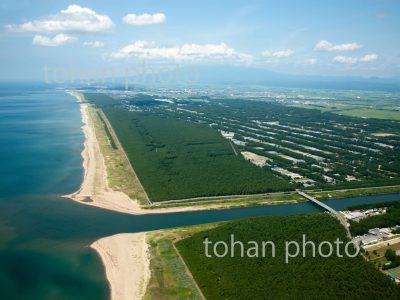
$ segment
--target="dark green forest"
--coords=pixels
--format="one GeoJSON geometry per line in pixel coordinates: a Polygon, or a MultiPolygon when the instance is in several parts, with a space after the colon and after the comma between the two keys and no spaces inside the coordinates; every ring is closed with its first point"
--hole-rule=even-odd
{"type": "Polygon", "coordinates": [[[400,131],[400,122],[349,117],[311,109],[305,109],[272,102],[237,99],[203,98],[199,97],[169,98],[165,101],[157,101],[164,96],[152,96],[142,93],[111,97],[105,94],[95,94],[85,93],[87,99],[103,109],[116,131],[137,172],[150,196],[156,201],[190,197],[283,191],[295,188],[329,190],[378,186],[396,185],[400,183],[400,136],[395,133],[400,131]],[[249,151],[268,158],[268,163],[261,170],[244,161],[240,156],[241,151],[249,151]],[[292,179],[283,172],[279,172],[278,167],[302,176],[301,180],[292,179]],[[218,131],[227,131],[234,134],[234,141],[225,140],[218,131]],[[377,131],[389,134],[388,136],[376,136],[377,131]],[[234,157],[233,147],[239,155],[234,157]],[[305,185],[304,180],[313,182],[305,185]],[[137,138],[137,142],[129,141],[137,138]]]}
{"type": "Polygon", "coordinates": [[[176,243],[177,247],[205,296],[208,300],[225,299],[400,299],[400,289],[385,275],[381,273],[370,263],[366,261],[360,256],[353,258],[346,257],[340,258],[335,256],[327,258],[317,257],[299,257],[291,259],[287,265],[284,260],[284,247],[285,241],[296,240],[300,242],[303,234],[316,243],[323,241],[333,241],[339,238],[343,241],[347,241],[345,231],[336,220],[327,214],[310,214],[308,215],[263,217],[229,222],[210,230],[198,233],[176,243]],[[245,241],[274,241],[276,248],[276,257],[254,258],[243,257],[206,258],[204,248],[203,241],[206,237],[212,241],[226,241],[229,245],[231,233],[235,235],[235,240],[245,241]]]}
{"type": "Polygon", "coordinates": [[[86,99],[94,99],[95,103],[102,108],[114,129],[145,189],[152,201],[157,201],[195,197],[234,194],[250,194],[290,190],[294,187],[283,179],[274,175],[271,171],[257,167],[244,159],[240,154],[236,155],[232,148],[233,146],[215,130],[204,125],[152,114],[144,112],[131,112],[117,105],[105,95],[91,97],[86,94],[86,99]]]}

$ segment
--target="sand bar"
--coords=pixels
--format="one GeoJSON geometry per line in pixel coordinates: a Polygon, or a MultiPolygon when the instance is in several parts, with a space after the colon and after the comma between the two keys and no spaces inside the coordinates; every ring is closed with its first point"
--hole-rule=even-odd
{"type": "Polygon", "coordinates": [[[100,239],[89,246],[96,250],[100,257],[105,267],[105,271],[107,279],[110,285],[111,295],[111,300],[133,300],[142,299],[145,293],[150,277],[150,264],[148,252],[148,247],[145,233],[123,233],[100,239]]]}

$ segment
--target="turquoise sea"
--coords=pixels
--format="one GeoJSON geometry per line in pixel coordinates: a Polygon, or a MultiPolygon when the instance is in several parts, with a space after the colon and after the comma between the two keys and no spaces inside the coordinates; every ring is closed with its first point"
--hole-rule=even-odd
{"type": "MultiPolygon", "coordinates": [[[[311,203],[245,208],[213,211],[158,215],[134,216],[102,210],[78,204],[59,196],[77,190],[81,182],[83,173],[81,152],[83,148],[83,138],[81,118],[78,104],[74,98],[59,90],[18,85],[0,86],[0,299],[108,299],[109,290],[100,259],[88,246],[98,238],[122,232],[137,232],[253,216],[277,214],[294,214],[318,211],[311,203]]],[[[352,204],[399,199],[398,195],[355,198],[340,201],[330,200],[329,205],[339,208],[352,204]]]]}

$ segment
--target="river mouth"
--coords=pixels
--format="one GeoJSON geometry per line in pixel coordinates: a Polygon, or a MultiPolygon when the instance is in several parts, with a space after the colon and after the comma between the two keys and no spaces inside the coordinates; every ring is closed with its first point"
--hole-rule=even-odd
{"type": "MultiPolygon", "coordinates": [[[[83,145],[79,107],[74,98],[61,92],[29,92],[14,96],[4,96],[0,98],[0,135],[2,139],[0,146],[0,154],[3,159],[0,177],[0,299],[108,299],[109,291],[100,260],[88,246],[99,238],[123,232],[138,232],[259,216],[298,214],[320,212],[319,208],[308,202],[218,210],[163,214],[152,214],[136,216],[109,211],[79,204],[59,196],[77,190],[82,180],[82,159],[80,155],[83,145]]],[[[336,210],[353,204],[380,202],[400,199],[400,195],[383,195],[325,201],[336,210]]]]}
{"type": "MultiPolygon", "coordinates": [[[[160,229],[268,215],[281,215],[311,213],[321,211],[318,207],[308,202],[292,204],[227,209],[223,210],[199,211],[164,214],[152,214],[136,216],[103,210],[79,204],[64,198],[45,197],[41,198],[18,197],[9,199],[0,204],[0,230],[1,234],[0,241],[0,287],[2,291],[7,291],[6,299],[21,299],[22,296],[31,299],[43,299],[46,293],[57,293],[57,299],[86,299],[94,297],[98,299],[108,299],[108,285],[103,274],[103,269],[98,257],[88,246],[97,239],[118,233],[148,231],[160,229]]],[[[380,202],[399,199],[400,195],[380,195],[327,201],[329,205],[337,209],[356,204],[380,202]]]]}

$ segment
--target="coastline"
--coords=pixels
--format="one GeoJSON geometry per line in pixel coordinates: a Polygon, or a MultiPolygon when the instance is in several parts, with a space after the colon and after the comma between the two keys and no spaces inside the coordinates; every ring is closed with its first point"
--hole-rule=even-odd
{"type": "Polygon", "coordinates": [[[109,283],[111,293],[111,300],[121,300],[142,299],[145,293],[150,277],[150,262],[148,249],[148,245],[146,241],[146,233],[123,233],[99,239],[89,246],[96,251],[100,257],[105,268],[106,277],[109,283]]]}

